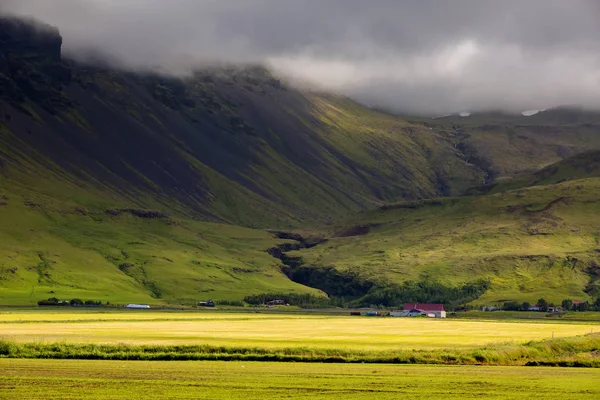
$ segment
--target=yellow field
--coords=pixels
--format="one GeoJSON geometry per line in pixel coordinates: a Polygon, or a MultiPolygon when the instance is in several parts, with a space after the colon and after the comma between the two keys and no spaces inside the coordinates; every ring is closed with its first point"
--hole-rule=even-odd
{"type": "Polygon", "coordinates": [[[524,322],[422,319],[308,315],[178,312],[139,311],[102,313],[96,312],[56,312],[37,311],[33,312],[0,312],[0,338],[23,342],[53,342],[131,344],[203,344],[237,346],[276,347],[298,347],[377,350],[404,349],[467,348],[497,342],[520,342],[578,335],[600,331],[600,323],[577,324],[557,322],[524,322]]]}

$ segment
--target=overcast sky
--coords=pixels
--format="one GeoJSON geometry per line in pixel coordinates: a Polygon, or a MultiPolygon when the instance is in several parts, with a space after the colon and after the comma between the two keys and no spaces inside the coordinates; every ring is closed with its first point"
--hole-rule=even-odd
{"type": "Polygon", "coordinates": [[[325,88],[347,94],[371,105],[382,105],[404,112],[437,114],[495,108],[518,111],[573,103],[600,109],[600,1],[591,0],[305,0],[0,0],[0,11],[32,16],[59,27],[64,39],[64,51],[81,55],[85,49],[93,48],[111,55],[134,67],[170,67],[192,61],[263,62],[302,80],[315,82],[325,88]]]}

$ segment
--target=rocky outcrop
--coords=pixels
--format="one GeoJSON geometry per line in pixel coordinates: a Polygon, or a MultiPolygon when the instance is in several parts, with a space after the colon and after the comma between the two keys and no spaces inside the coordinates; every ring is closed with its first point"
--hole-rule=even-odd
{"type": "Polygon", "coordinates": [[[4,17],[0,16],[0,41],[2,52],[6,54],[23,53],[28,52],[36,57],[47,59],[56,63],[60,63],[61,59],[61,54],[62,38],[57,28],[51,26],[34,20],[26,20],[9,17],[4,17]]]}
{"type": "Polygon", "coordinates": [[[140,218],[155,219],[164,218],[168,218],[168,215],[162,212],[152,210],[136,209],[109,209],[111,210],[106,210],[106,214],[114,216],[118,216],[124,213],[127,213],[140,218]]]}
{"type": "Polygon", "coordinates": [[[7,17],[0,17],[0,72],[2,76],[0,80],[1,95],[14,103],[18,104],[29,98],[50,112],[54,113],[61,107],[65,107],[71,103],[62,92],[62,86],[69,83],[71,79],[71,70],[63,64],[61,57],[62,38],[56,28],[34,21],[25,21],[7,17]]]}

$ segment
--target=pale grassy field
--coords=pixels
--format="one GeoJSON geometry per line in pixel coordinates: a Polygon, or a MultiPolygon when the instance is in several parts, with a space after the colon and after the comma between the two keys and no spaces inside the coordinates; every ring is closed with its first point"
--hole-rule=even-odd
{"type": "Polygon", "coordinates": [[[83,312],[55,312],[38,311],[34,312],[0,312],[0,338],[23,342],[52,342],[61,341],[78,343],[145,344],[202,344],[255,347],[300,347],[373,350],[456,348],[467,348],[499,342],[521,342],[586,334],[592,332],[600,332],[600,323],[528,322],[391,318],[337,316],[235,313],[200,313],[196,312],[180,313],[150,311],[97,313],[83,312]]]}
{"type": "Polygon", "coordinates": [[[463,366],[410,366],[358,364],[346,365],[251,362],[101,361],[71,360],[64,362],[48,360],[0,359],[0,399],[111,399],[211,399],[327,399],[471,399],[475,398],[498,399],[600,399],[600,369],[463,366]]]}

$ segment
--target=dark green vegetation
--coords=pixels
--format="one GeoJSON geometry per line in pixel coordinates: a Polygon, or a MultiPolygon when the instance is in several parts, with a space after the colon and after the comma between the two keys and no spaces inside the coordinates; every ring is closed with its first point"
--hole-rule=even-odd
{"type": "Polygon", "coordinates": [[[59,398],[82,399],[276,399],[284,398],[301,399],[321,398],[326,399],[429,399],[433,398],[456,399],[486,398],[501,399],[596,399],[600,394],[600,369],[559,369],[555,368],[442,366],[339,365],[334,368],[325,364],[293,364],[246,362],[134,362],[73,360],[68,363],[60,363],[50,360],[0,360],[0,398],[14,399],[19,398],[53,399],[59,398]]]}
{"type": "Polygon", "coordinates": [[[67,343],[17,343],[4,340],[0,342],[0,358],[84,359],[99,360],[133,360],[176,361],[205,360],[236,361],[320,362],[337,363],[394,363],[398,364],[507,365],[582,367],[600,367],[600,361],[597,352],[600,347],[600,334],[539,341],[533,341],[522,344],[498,344],[466,349],[414,350],[370,350],[326,349],[303,347],[278,348],[236,347],[204,345],[174,345],[170,346],[77,344],[67,343]]]}
{"type": "Polygon", "coordinates": [[[61,57],[62,37],[52,27],[0,17],[0,303],[5,304],[33,304],[52,297],[64,300],[76,298],[113,303],[192,304],[211,298],[219,303],[238,304],[244,297],[268,293],[306,294],[314,305],[328,293],[334,304],[395,306],[405,301],[438,301],[454,306],[469,302],[533,301],[541,296],[556,303],[563,299],[592,300],[598,296],[597,205],[596,152],[567,158],[600,146],[599,115],[566,109],[551,110],[529,118],[494,114],[432,120],[403,118],[372,110],[344,97],[293,89],[261,67],[205,67],[183,78],[128,72],[101,65],[87,65],[61,57]],[[309,231],[314,238],[270,232],[262,228],[309,231]],[[472,190],[478,197],[457,197],[485,182],[496,185],[472,190]]]}
{"type": "Polygon", "coordinates": [[[258,306],[266,304],[270,302],[279,300],[284,302],[284,304],[294,305],[306,308],[319,308],[331,306],[331,299],[328,299],[322,296],[316,296],[306,293],[275,293],[271,292],[269,293],[263,293],[256,295],[249,295],[244,298],[244,302],[250,305],[258,306]]]}
{"type": "Polygon", "coordinates": [[[102,306],[103,305],[101,301],[87,300],[82,300],[77,298],[66,301],[62,301],[55,297],[53,297],[46,300],[41,300],[37,302],[38,306],[61,306],[65,307],[70,306],[75,307],[79,307],[83,306],[90,307],[102,306]]]}

